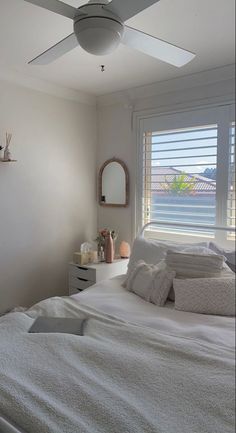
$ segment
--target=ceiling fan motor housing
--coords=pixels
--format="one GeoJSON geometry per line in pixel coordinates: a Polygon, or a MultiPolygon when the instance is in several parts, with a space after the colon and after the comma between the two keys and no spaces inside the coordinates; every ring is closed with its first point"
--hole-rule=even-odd
{"type": "Polygon", "coordinates": [[[121,41],[124,31],[124,26],[119,17],[103,8],[103,4],[90,3],[78,9],[86,15],[78,15],[74,20],[74,31],[81,47],[86,51],[94,55],[102,55],[109,54],[117,48],[121,41]]]}

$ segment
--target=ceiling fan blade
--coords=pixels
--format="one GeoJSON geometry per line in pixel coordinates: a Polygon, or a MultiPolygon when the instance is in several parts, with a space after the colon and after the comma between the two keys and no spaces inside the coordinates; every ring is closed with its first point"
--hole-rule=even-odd
{"type": "Polygon", "coordinates": [[[72,34],[68,36],[47,50],[29,62],[28,64],[39,65],[46,65],[53,62],[54,61],[65,54],[78,46],[79,44],[75,34],[73,32],[72,34]]]}
{"type": "Polygon", "coordinates": [[[178,47],[162,40],[154,37],[142,32],[127,26],[125,26],[124,37],[123,35],[122,43],[130,47],[155,58],[162,61],[178,67],[181,67],[190,62],[195,56],[195,54],[191,52],[178,47]]]}
{"type": "Polygon", "coordinates": [[[25,1],[37,6],[38,6],[56,13],[69,18],[74,19],[75,15],[79,13],[77,9],[76,8],[62,2],[58,0],[25,0],[25,1]]]}
{"type": "Polygon", "coordinates": [[[125,21],[134,16],[140,12],[146,9],[152,5],[158,2],[160,0],[112,0],[108,5],[104,5],[104,9],[108,10],[115,13],[119,17],[120,17],[122,21],[125,21]]]}

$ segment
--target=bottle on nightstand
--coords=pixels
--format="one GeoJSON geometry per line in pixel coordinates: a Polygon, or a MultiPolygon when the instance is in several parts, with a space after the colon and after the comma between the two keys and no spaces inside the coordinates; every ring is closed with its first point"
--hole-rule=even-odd
{"type": "Polygon", "coordinates": [[[112,232],[108,231],[106,236],[105,243],[105,259],[106,263],[111,264],[113,262],[114,258],[114,243],[112,238],[111,233],[112,232]]]}

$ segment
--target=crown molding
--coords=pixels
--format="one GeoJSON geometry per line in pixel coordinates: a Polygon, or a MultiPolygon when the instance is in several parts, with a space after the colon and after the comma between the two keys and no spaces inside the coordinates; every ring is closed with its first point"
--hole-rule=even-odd
{"type": "Polygon", "coordinates": [[[217,83],[225,81],[235,80],[235,65],[226,65],[226,66],[213,69],[168,80],[158,82],[144,86],[129,89],[122,91],[99,96],[92,95],[81,91],[57,85],[42,79],[36,78],[18,71],[18,70],[4,66],[0,66],[0,80],[10,82],[23,87],[65,99],[91,106],[95,106],[99,107],[113,105],[122,105],[129,109],[135,109],[135,104],[139,101],[157,96],[169,94],[178,91],[186,90],[217,83]]]}
{"type": "Polygon", "coordinates": [[[0,80],[9,82],[29,89],[34,90],[51,95],[61,98],[84,104],[91,106],[96,106],[96,96],[88,94],[84,92],[72,89],[51,83],[45,80],[33,77],[18,71],[14,69],[3,66],[0,66],[0,80]]]}
{"type": "Polygon", "coordinates": [[[166,95],[173,92],[186,90],[226,81],[235,80],[235,65],[227,65],[225,66],[184,76],[139,87],[129,89],[122,91],[99,96],[97,98],[97,105],[98,107],[121,104],[127,107],[132,106],[140,100],[162,95],[166,95]]]}

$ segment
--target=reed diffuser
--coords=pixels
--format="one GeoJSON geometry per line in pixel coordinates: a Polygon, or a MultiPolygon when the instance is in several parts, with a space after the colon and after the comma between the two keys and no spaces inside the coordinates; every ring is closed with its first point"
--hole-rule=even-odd
{"type": "Polygon", "coordinates": [[[4,160],[9,161],[11,161],[11,153],[9,149],[10,143],[11,143],[12,135],[11,133],[6,132],[6,144],[4,152],[4,160]]]}

